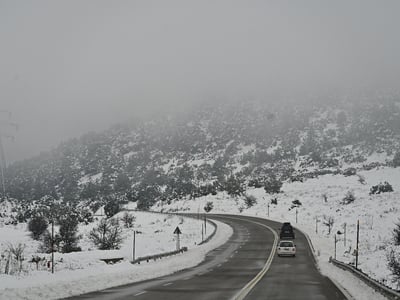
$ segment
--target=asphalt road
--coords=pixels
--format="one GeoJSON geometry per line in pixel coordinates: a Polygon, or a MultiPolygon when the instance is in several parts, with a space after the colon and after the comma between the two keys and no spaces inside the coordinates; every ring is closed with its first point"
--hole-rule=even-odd
{"type": "Polygon", "coordinates": [[[210,252],[202,263],[196,267],[184,270],[171,275],[155,279],[108,289],[71,298],[69,299],[136,299],[140,300],[159,299],[173,300],[186,299],[194,300],[207,299],[272,299],[276,300],[285,299],[329,300],[346,299],[342,292],[327,278],[321,275],[316,268],[311,250],[305,237],[302,233],[296,230],[296,237],[297,253],[296,257],[278,257],[275,252],[276,235],[271,230],[278,231],[279,223],[252,217],[220,215],[209,215],[210,218],[227,223],[233,228],[234,232],[228,242],[219,248],[210,252]]]}

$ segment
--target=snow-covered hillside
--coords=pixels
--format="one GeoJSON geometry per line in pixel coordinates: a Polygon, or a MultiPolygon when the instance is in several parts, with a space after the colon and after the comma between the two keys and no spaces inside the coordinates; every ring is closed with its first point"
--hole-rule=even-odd
{"type": "Polygon", "coordinates": [[[394,288],[400,288],[388,269],[386,256],[389,250],[397,248],[393,245],[393,231],[395,224],[400,222],[400,168],[388,168],[384,167],[367,171],[361,171],[356,175],[346,177],[342,175],[326,175],[300,182],[284,183],[281,194],[268,195],[262,188],[247,190],[247,194],[255,196],[258,202],[253,206],[248,208],[242,198],[233,198],[224,193],[213,196],[207,196],[195,201],[189,200],[172,202],[169,206],[155,206],[154,209],[166,211],[174,211],[179,210],[196,212],[199,207],[203,207],[208,202],[213,202],[214,208],[210,213],[227,213],[253,215],[279,221],[288,221],[309,234],[318,254],[318,260],[322,269],[328,273],[334,266],[327,266],[329,257],[334,255],[334,235],[337,235],[337,259],[346,262],[354,262],[353,252],[356,244],[356,231],[357,219],[360,223],[359,267],[372,277],[394,288]],[[371,186],[376,185],[387,180],[393,186],[394,192],[373,195],[369,194],[371,186]],[[350,190],[355,196],[354,202],[347,204],[343,204],[343,199],[350,190]],[[326,224],[330,217],[333,222],[330,235],[326,224]],[[346,246],[344,246],[344,234],[337,234],[338,231],[343,233],[346,226],[346,246]],[[299,200],[301,205],[294,207],[293,200],[299,200]],[[271,199],[276,199],[277,204],[271,204],[271,199]]]}

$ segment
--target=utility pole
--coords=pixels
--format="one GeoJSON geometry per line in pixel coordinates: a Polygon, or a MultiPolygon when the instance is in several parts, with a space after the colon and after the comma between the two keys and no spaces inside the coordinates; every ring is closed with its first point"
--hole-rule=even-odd
{"type": "Polygon", "coordinates": [[[337,250],[336,247],[337,241],[337,237],[335,233],[334,238],[334,258],[336,261],[336,254],[337,250]]]}
{"type": "Polygon", "coordinates": [[[358,264],[359,250],[359,219],[357,222],[357,231],[356,246],[356,259],[355,266],[356,270],[358,268],[358,264]]]}
{"type": "Polygon", "coordinates": [[[51,244],[51,262],[52,274],[54,274],[54,218],[52,218],[52,227],[51,244]]]}
{"type": "Polygon", "coordinates": [[[204,214],[204,231],[206,236],[207,233],[206,228],[207,230],[206,224],[207,226],[207,221],[206,214],[204,214]]]}
{"type": "Polygon", "coordinates": [[[296,207],[296,223],[298,223],[298,210],[296,207]]]}
{"type": "Polygon", "coordinates": [[[133,244],[132,257],[132,261],[136,260],[135,259],[135,255],[136,239],[136,230],[134,230],[133,233],[133,244]]]}
{"type": "Polygon", "coordinates": [[[348,224],[344,223],[344,247],[346,247],[346,229],[347,225],[348,224]]]}

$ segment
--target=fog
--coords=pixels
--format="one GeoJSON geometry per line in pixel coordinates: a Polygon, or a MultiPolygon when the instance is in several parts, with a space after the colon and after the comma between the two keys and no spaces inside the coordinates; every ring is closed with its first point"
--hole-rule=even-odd
{"type": "Polygon", "coordinates": [[[0,125],[8,162],[28,157],[55,146],[61,141],[94,130],[101,130],[117,122],[186,107],[210,97],[226,100],[243,97],[252,97],[274,101],[273,94],[298,95],[336,93],[343,94],[356,90],[396,90],[400,85],[400,34],[399,1],[320,1],[188,1],[28,1],[0,0],[0,110],[12,112],[12,116],[0,112],[0,125]],[[18,131],[8,125],[8,120],[19,124],[18,131]],[[16,136],[14,142],[4,135],[16,136]]]}

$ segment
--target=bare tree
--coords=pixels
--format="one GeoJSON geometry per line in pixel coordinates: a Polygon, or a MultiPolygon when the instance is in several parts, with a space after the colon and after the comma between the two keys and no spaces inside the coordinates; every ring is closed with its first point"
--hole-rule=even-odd
{"type": "Polygon", "coordinates": [[[330,234],[333,226],[334,224],[334,217],[332,216],[324,216],[323,224],[328,227],[328,234],[330,234]]]}

